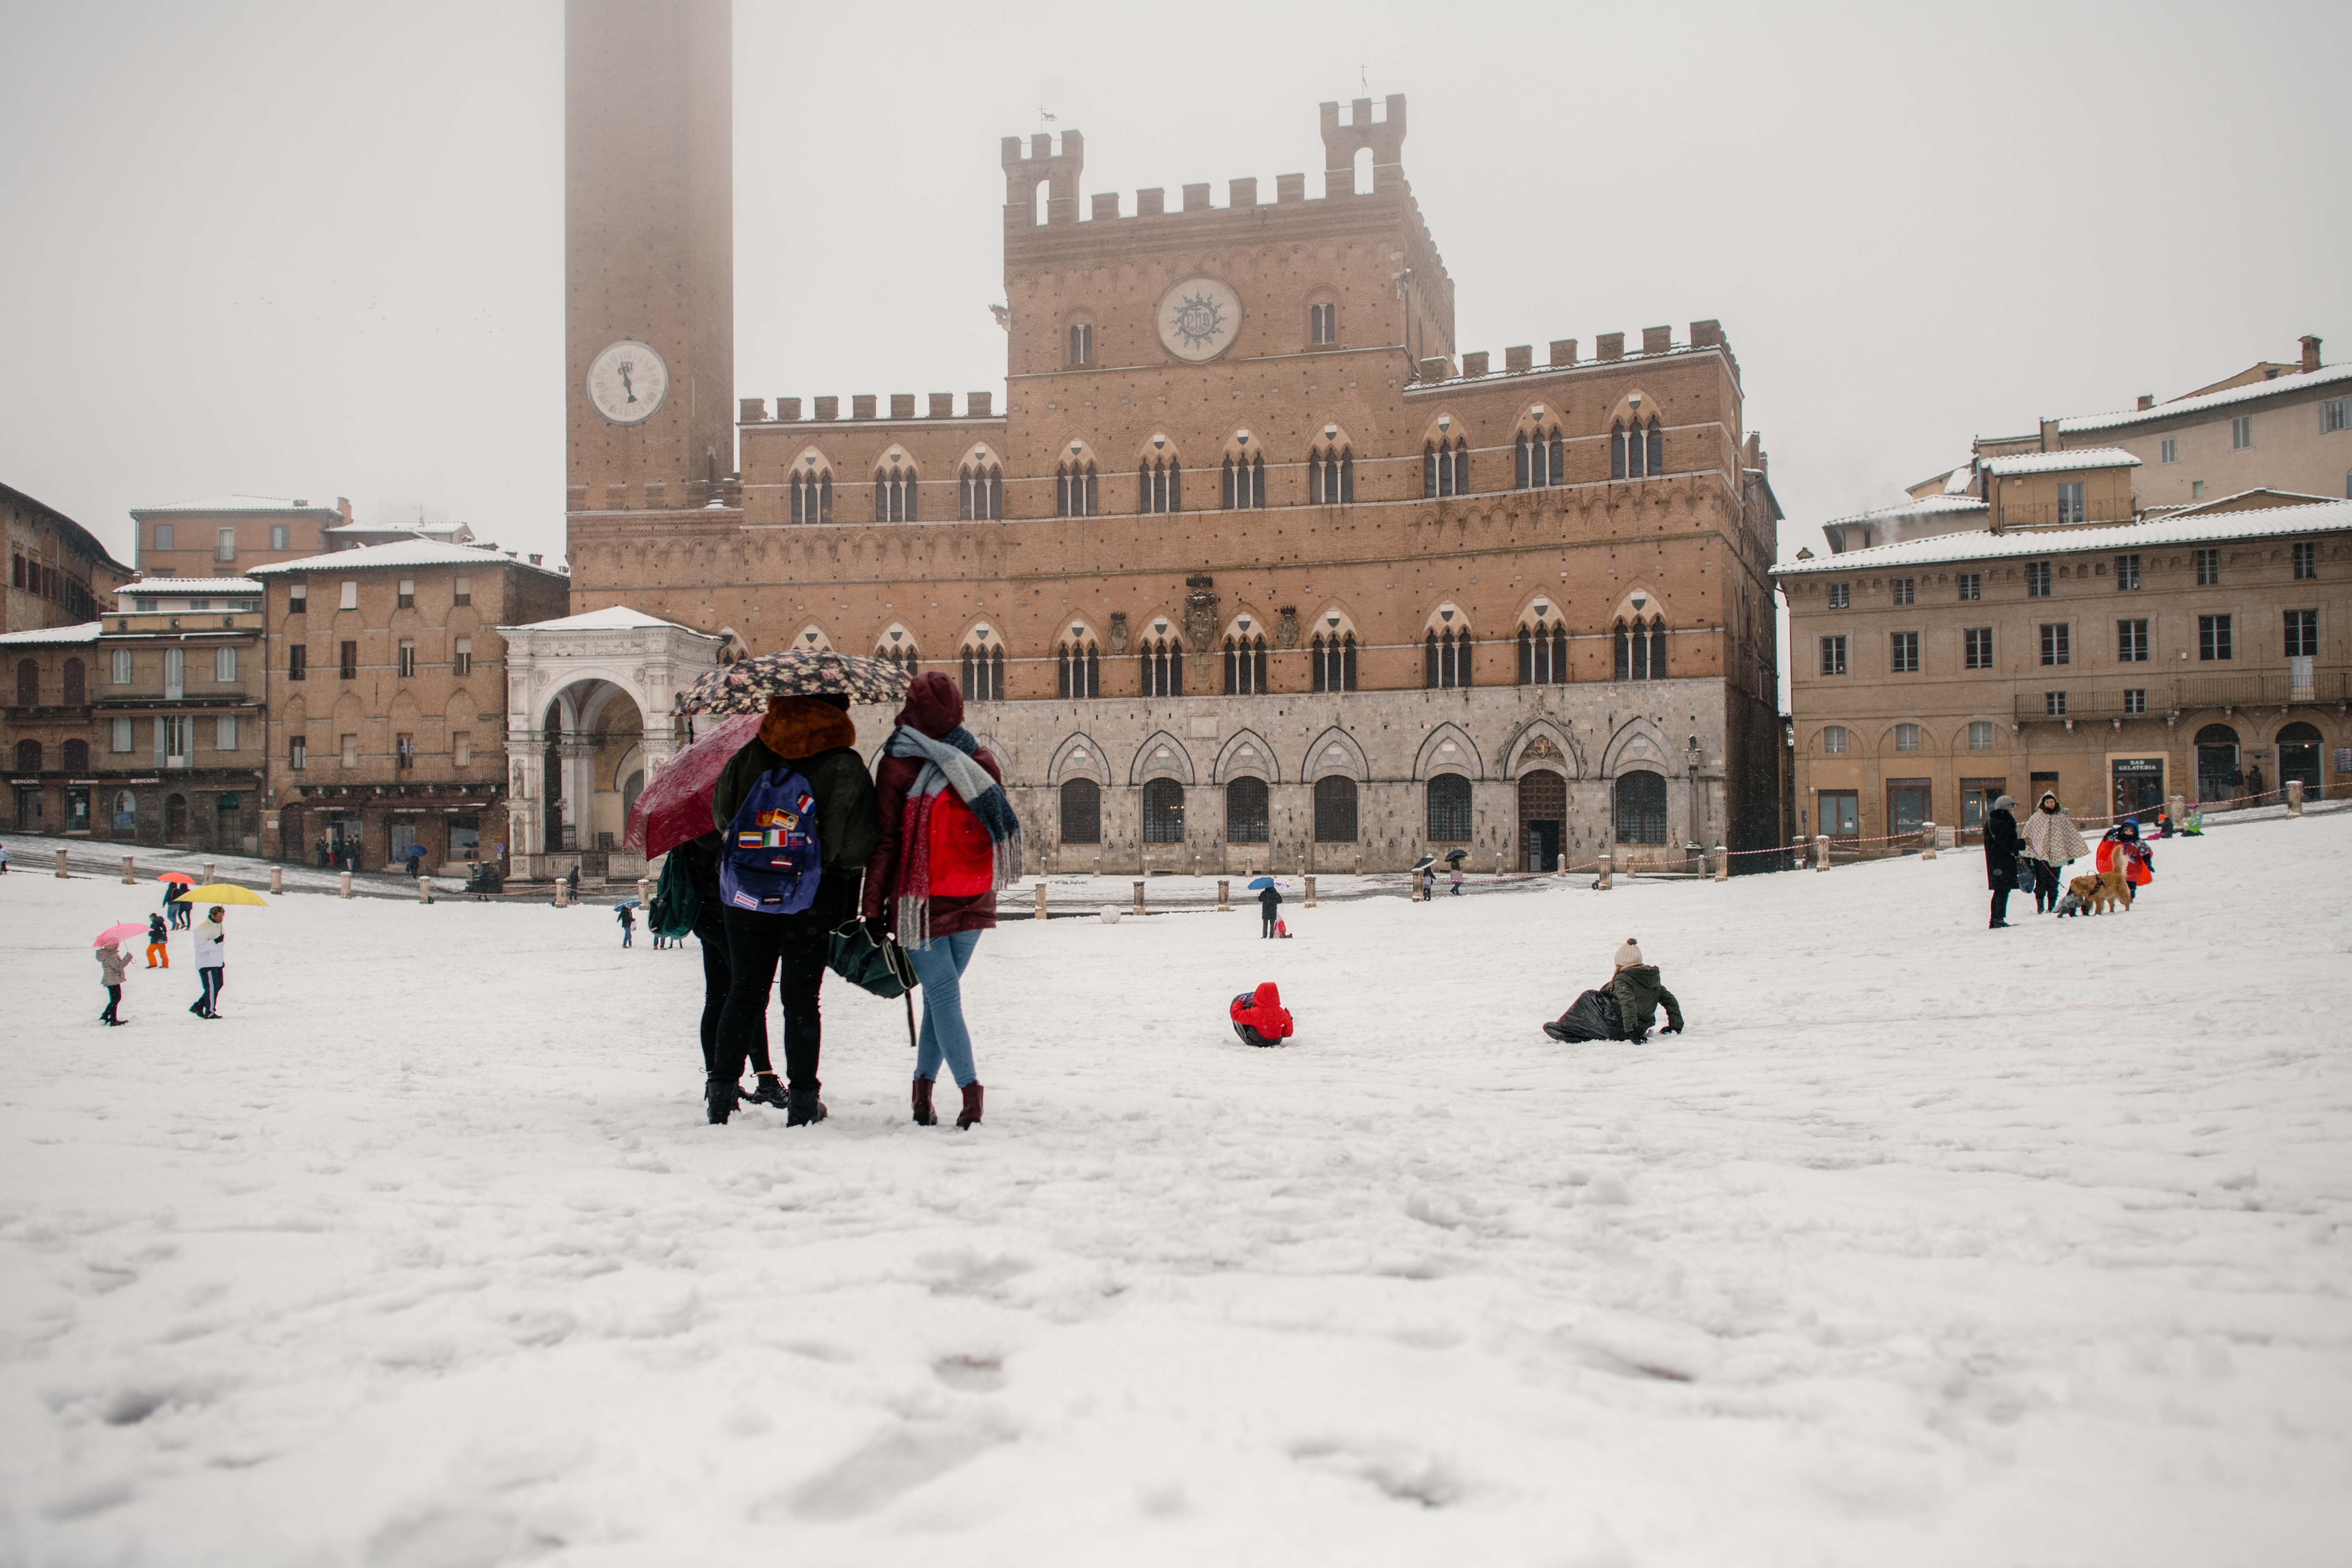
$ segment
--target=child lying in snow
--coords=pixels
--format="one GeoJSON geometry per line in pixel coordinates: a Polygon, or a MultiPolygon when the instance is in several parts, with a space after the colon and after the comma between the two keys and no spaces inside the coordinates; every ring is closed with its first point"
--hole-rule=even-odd
{"type": "Polygon", "coordinates": [[[1654,1023],[1657,1007],[1663,1004],[1669,1018],[1665,1033],[1682,1033],[1684,1018],[1675,997],[1663,986],[1657,967],[1646,964],[1635,941],[1630,937],[1617,951],[1612,976],[1603,988],[1583,993],[1559,1019],[1543,1025],[1546,1034],[1567,1044],[1593,1039],[1622,1039],[1643,1044],[1654,1023]]]}
{"type": "Polygon", "coordinates": [[[1235,996],[1228,1012],[1237,1036],[1246,1044],[1262,1047],[1273,1045],[1293,1034],[1292,1016],[1281,1006],[1277,986],[1272,981],[1260,984],[1253,992],[1235,996]]]}

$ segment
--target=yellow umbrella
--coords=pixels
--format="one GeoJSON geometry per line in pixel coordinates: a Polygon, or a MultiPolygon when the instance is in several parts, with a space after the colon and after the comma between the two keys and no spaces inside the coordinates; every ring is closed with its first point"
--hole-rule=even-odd
{"type": "Polygon", "coordinates": [[[184,897],[191,904],[231,904],[267,907],[266,900],[258,894],[239,885],[222,883],[211,883],[189,889],[184,897]]]}

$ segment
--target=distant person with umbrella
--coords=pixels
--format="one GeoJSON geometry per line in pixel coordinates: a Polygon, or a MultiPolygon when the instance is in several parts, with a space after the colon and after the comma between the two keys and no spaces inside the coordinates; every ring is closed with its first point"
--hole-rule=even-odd
{"type": "Polygon", "coordinates": [[[204,928],[196,932],[194,945],[202,994],[189,1010],[205,1019],[217,1019],[217,1005],[225,976],[225,910],[215,904],[209,910],[204,928]]]}
{"type": "Polygon", "coordinates": [[[626,949],[633,947],[635,922],[633,900],[625,900],[616,907],[616,918],[623,932],[622,948],[626,949]]]}
{"type": "Polygon", "coordinates": [[[101,983],[110,998],[99,1020],[109,1026],[119,1026],[122,1022],[118,1012],[130,954],[119,945],[125,935],[136,933],[141,928],[133,921],[109,928],[94,940],[95,956],[101,969],[101,983]]]}
{"type": "Polygon", "coordinates": [[[181,874],[166,874],[163,906],[171,929],[185,929],[189,922],[190,911],[185,900],[185,887],[190,879],[181,874]]]}
{"type": "Polygon", "coordinates": [[[1256,879],[1251,886],[1257,889],[1262,918],[1262,939],[1271,939],[1276,937],[1279,909],[1283,900],[1274,879],[1270,877],[1263,877],[1256,879]]]}

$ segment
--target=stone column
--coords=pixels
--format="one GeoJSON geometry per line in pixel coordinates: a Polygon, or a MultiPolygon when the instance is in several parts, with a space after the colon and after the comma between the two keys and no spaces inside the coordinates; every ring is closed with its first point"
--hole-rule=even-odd
{"type": "Polygon", "coordinates": [[[340,882],[339,896],[346,900],[353,898],[352,882],[352,873],[346,869],[340,874],[340,882]]]}
{"type": "Polygon", "coordinates": [[[1317,891],[1316,878],[1310,875],[1304,877],[1304,907],[1312,908],[1317,906],[1317,891]]]}
{"type": "Polygon", "coordinates": [[[1818,872],[1826,870],[1829,866],[1830,847],[1831,840],[1827,835],[1817,835],[1815,838],[1814,850],[1814,869],[1818,872]]]}
{"type": "Polygon", "coordinates": [[[126,856],[121,858],[121,881],[126,885],[135,885],[136,881],[132,857],[126,856]]]}
{"type": "Polygon", "coordinates": [[[1937,858],[1938,840],[1937,825],[1931,821],[1922,823],[1920,859],[1932,860],[1937,858]]]}
{"type": "Polygon", "coordinates": [[[1729,874],[1729,854],[1725,845],[1717,844],[1714,849],[1714,879],[1719,882],[1727,880],[1729,874]]]}
{"type": "Polygon", "coordinates": [[[561,909],[568,906],[568,898],[569,883],[564,878],[554,878],[554,907],[561,909]]]}
{"type": "Polygon", "coordinates": [[[2285,786],[2285,801],[2289,816],[2301,817],[2304,814],[2305,790],[2304,781],[2299,780],[2289,780],[2285,786]]]}
{"type": "Polygon", "coordinates": [[[1139,916],[1146,914],[1145,880],[1139,879],[1132,881],[1133,898],[1133,912],[1139,916]]]}
{"type": "Polygon", "coordinates": [[[55,877],[58,879],[69,879],[69,873],[68,869],[68,851],[61,848],[55,852],[55,877]]]}
{"type": "Polygon", "coordinates": [[[1230,885],[1228,880],[1220,879],[1217,883],[1217,908],[1220,912],[1230,912],[1229,892],[1230,885]]]}
{"type": "Polygon", "coordinates": [[[273,895],[282,895],[284,891],[283,878],[283,867],[279,865],[273,865],[270,869],[269,890],[273,895]]]}
{"type": "Polygon", "coordinates": [[[636,879],[637,895],[641,910],[649,909],[650,890],[650,879],[643,877],[636,879]]]}
{"type": "Polygon", "coordinates": [[[420,904],[429,904],[433,902],[431,885],[428,878],[421,876],[416,879],[417,898],[420,904]]]}
{"type": "Polygon", "coordinates": [[[1048,918],[1047,904],[1047,883],[1042,877],[1037,882],[1034,891],[1034,918],[1043,921],[1048,918]]]}
{"type": "Polygon", "coordinates": [[[1597,887],[1601,890],[1612,890],[1613,858],[1611,847],[1604,847],[1599,855],[1597,887]]]}
{"type": "Polygon", "coordinates": [[[2187,812],[2187,802],[2183,795],[2176,793],[2168,795],[2168,816],[2175,828],[2178,832],[2187,812]]]}

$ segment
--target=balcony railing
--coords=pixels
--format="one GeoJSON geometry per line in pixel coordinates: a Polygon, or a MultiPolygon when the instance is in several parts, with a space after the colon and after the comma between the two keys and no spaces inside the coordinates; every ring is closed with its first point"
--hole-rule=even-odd
{"type": "Polygon", "coordinates": [[[2304,681],[2284,671],[2153,678],[2141,686],[2050,687],[2042,690],[2017,692],[2013,713],[2017,723],[2105,721],[2162,715],[2177,710],[2339,704],[2352,700],[2352,671],[2312,671],[2304,681]],[[2048,711],[2047,691],[2063,689],[2066,700],[2063,714],[2048,711]],[[2131,707],[2126,692],[2135,689],[2144,693],[2144,707],[2131,707]]]}

